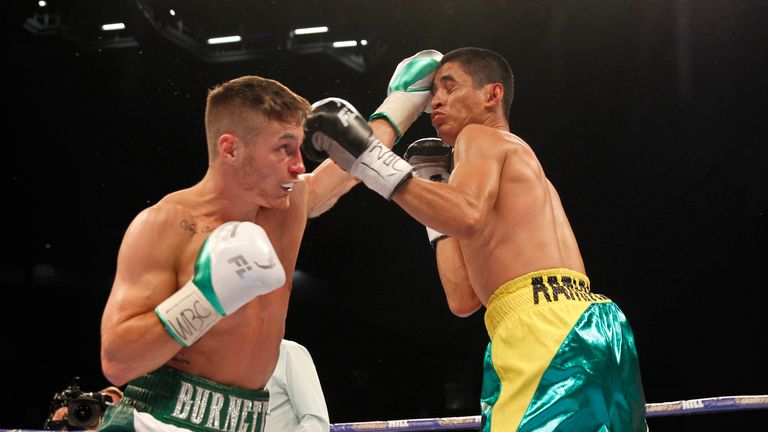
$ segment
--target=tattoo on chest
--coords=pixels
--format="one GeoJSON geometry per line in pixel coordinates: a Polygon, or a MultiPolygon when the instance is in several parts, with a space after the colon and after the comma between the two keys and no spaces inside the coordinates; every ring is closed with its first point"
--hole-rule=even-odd
{"type": "Polygon", "coordinates": [[[207,233],[211,232],[213,229],[207,225],[203,226],[198,229],[197,223],[190,222],[183,218],[180,222],[180,226],[184,231],[188,231],[194,234],[198,232],[207,233]]]}
{"type": "Polygon", "coordinates": [[[183,230],[193,232],[191,233],[195,233],[197,232],[197,228],[196,224],[192,223],[191,223],[185,219],[181,219],[180,226],[183,230]]]}

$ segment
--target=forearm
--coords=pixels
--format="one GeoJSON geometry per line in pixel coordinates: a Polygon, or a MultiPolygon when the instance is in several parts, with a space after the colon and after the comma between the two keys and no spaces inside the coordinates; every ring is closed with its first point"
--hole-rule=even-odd
{"type": "Polygon", "coordinates": [[[396,132],[390,123],[383,119],[373,119],[369,124],[375,136],[388,148],[392,149],[397,139],[397,134],[396,132]]]}
{"type": "Polygon", "coordinates": [[[399,63],[390,81],[385,99],[367,122],[350,103],[339,98],[327,98],[314,103],[311,114],[305,123],[305,136],[302,146],[303,153],[308,159],[320,161],[329,156],[345,171],[358,178],[368,187],[389,200],[397,187],[411,175],[412,167],[392,152],[392,147],[411,125],[428,107],[431,97],[432,79],[442,57],[442,53],[432,50],[423,50],[399,63]]]}
{"type": "Polygon", "coordinates": [[[436,243],[436,256],[438,271],[450,310],[455,315],[461,317],[469,316],[480,308],[482,304],[471,284],[459,243],[455,238],[447,237],[436,243]]]}
{"type": "MultiPolygon", "coordinates": [[[[326,158],[312,173],[303,176],[308,185],[307,206],[309,218],[317,217],[333,207],[340,198],[361,181],[340,168],[331,158],[326,158]]],[[[397,135],[389,123],[382,119],[374,119],[369,125],[370,129],[378,140],[386,147],[391,149],[397,139],[397,135]]]]}
{"type": "Polygon", "coordinates": [[[133,379],[145,373],[156,369],[166,363],[176,355],[182,347],[170,336],[154,311],[150,311],[120,323],[102,328],[101,359],[102,369],[106,378],[115,385],[120,386],[133,379]]]}
{"type": "Polygon", "coordinates": [[[319,216],[334,206],[339,199],[356,185],[359,183],[359,180],[353,177],[340,168],[330,159],[326,159],[307,177],[311,183],[309,190],[308,218],[311,218],[319,216]]]}
{"type": "Polygon", "coordinates": [[[449,236],[459,239],[463,239],[472,235],[480,222],[480,206],[475,204],[457,191],[451,184],[439,183],[417,178],[411,178],[398,188],[392,197],[395,202],[409,214],[421,223],[449,236]]]}

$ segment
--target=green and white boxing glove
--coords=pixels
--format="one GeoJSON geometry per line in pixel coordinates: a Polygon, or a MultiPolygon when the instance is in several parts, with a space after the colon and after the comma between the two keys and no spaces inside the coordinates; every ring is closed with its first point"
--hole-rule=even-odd
{"type": "Polygon", "coordinates": [[[423,50],[405,59],[399,63],[388,85],[387,96],[384,101],[369,118],[370,121],[379,118],[385,118],[396,131],[398,141],[422,112],[430,112],[431,90],[435,71],[438,67],[443,54],[434,50],[423,50]]]}
{"type": "Polygon", "coordinates": [[[216,228],[203,243],[196,259],[193,278],[175,293],[155,308],[155,312],[173,338],[183,346],[191,345],[225,316],[232,313],[256,297],[271,292],[285,284],[286,276],[281,263],[265,231],[259,226],[250,222],[228,222],[216,228]]]}

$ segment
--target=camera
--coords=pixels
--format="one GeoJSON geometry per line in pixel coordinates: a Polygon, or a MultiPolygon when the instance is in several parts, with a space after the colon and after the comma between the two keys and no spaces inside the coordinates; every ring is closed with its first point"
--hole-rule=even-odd
{"type": "Polygon", "coordinates": [[[99,425],[102,415],[108,404],[112,404],[112,397],[99,392],[84,392],[80,390],[79,383],[79,377],[75,377],[71,385],[61,392],[55,394],[51,403],[50,412],[49,416],[44,425],[44,429],[51,430],[60,430],[69,428],[78,429],[90,429],[95,428],[99,425]],[[67,407],[62,418],[61,414],[57,416],[57,410],[60,414],[62,407],[67,407]]]}

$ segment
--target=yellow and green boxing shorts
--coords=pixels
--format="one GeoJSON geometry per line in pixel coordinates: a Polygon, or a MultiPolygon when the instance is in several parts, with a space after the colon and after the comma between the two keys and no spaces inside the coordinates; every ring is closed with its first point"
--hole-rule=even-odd
{"type": "Polygon", "coordinates": [[[129,383],[120,402],[107,408],[99,431],[217,431],[239,431],[258,432],[263,431],[268,407],[269,393],[265,390],[249,390],[223,385],[201,377],[184,373],[167,365],[133,380],[129,383]]]}
{"type": "Polygon", "coordinates": [[[486,327],[491,339],[484,360],[484,373],[481,400],[481,428],[482,432],[539,431],[646,431],[645,402],[633,332],[620,308],[605,296],[590,292],[588,277],[580,273],[565,269],[550,269],[527,274],[503,284],[489,299],[485,316],[486,327]]]}

